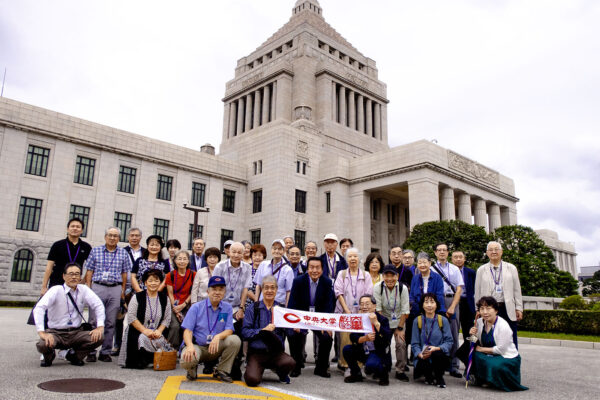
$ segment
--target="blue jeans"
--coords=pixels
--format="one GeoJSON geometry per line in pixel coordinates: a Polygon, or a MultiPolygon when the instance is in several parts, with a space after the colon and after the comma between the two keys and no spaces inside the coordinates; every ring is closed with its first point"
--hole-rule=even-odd
{"type": "Polygon", "coordinates": [[[361,362],[365,364],[365,373],[369,374],[374,373],[380,374],[385,371],[384,364],[384,360],[380,358],[377,353],[373,352],[366,354],[362,345],[346,345],[343,349],[343,354],[352,374],[356,376],[360,374],[360,368],[357,362],[361,362]]]}

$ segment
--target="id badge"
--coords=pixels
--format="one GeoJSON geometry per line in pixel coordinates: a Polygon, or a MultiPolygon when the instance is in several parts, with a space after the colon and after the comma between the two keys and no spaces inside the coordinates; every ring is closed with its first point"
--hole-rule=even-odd
{"type": "Polygon", "coordinates": [[[496,285],[496,293],[501,293],[503,292],[502,287],[502,285],[496,285]]]}
{"type": "Polygon", "coordinates": [[[232,292],[228,297],[228,301],[230,302],[234,302],[233,301],[235,298],[234,294],[232,292]]]}
{"type": "Polygon", "coordinates": [[[315,308],[316,307],[312,306],[310,307],[309,308],[310,313],[311,312],[315,312],[315,308]]]}
{"type": "Polygon", "coordinates": [[[107,280],[108,282],[109,277],[109,273],[110,272],[107,271],[103,272],[102,277],[102,281],[106,282],[107,280]]]}
{"type": "Polygon", "coordinates": [[[392,321],[396,321],[397,320],[397,316],[394,312],[391,317],[392,321]]]}
{"type": "Polygon", "coordinates": [[[359,306],[358,301],[355,300],[353,304],[353,306],[354,308],[358,308],[359,306]]]}
{"type": "Polygon", "coordinates": [[[211,342],[213,338],[213,335],[207,335],[206,338],[206,343],[208,346],[211,342]]]}

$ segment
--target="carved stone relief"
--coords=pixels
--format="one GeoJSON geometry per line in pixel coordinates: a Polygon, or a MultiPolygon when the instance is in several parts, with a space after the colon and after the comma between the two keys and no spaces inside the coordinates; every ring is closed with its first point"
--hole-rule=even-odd
{"type": "Polygon", "coordinates": [[[477,179],[496,186],[499,186],[499,173],[449,150],[448,151],[448,164],[449,168],[459,171],[477,179]]]}

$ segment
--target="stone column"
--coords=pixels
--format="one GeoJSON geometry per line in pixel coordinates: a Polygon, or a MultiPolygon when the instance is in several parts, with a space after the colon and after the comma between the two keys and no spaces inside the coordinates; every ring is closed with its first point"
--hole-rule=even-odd
{"type": "Polygon", "coordinates": [[[471,199],[469,193],[460,193],[458,199],[458,219],[464,222],[471,224],[472,222],[471,199]]]}
{"type": "Polygon", "coordinates": [[[380,240],[379,241],[381,254],[388,254],[389,243],[388,236],[389,232],[388,221],[388,210],[387,208],[388,204],[388,200],[380,199],[380,209],[379,232],[379,236],[380,240]]]}
{"type": "Polygon", "coordinates": [[[261,120],[260,122],[261,114],[260,109],[262,100],[261,95],[261,91],[257,89],[254,93],[254,104],[253,109],[254,113],[253,120],[253,125],[252,127],[253,129],[261,125],[261,120]]]}
{"type": "Polygon", "coordinates": [[[339,123],[343,125],[345,127],[347,123],[346,118],[346,95],[345,88],[342,84],[340,87],[338,98],[339,118],[339,123]]]}
{"type": "Polygon", "coordinates": [[[267,124],[270,120],[271,98],[271,96],[270,85],[266,85],[264,88],[264,93],[262,109],[262,124],[267,124]]]}
{"type": "Polygon", "coordinates": [[[237,101],[232,101],[230,104],[229,125],[229,136],[230,138],[236,136],[236,121],[237,105],[237,101]]]}
{"type": "Polygon", "coordinates": [[[381,139],[383,143],[387,144],[388,142],[388,138],[387,117],[387,105],[384,103],[380,105],[381,109],[381,135],[382,135],[381,139]]]}
{"type": "Polygon", "coordinates": [[[337,114],[338,116],[338,111],[337,88],[337,84],[334,82],[332,82],[332,94],[331,98],[332,112],[332,121],[337,122],[338,119],[337,114]]]}
{"type": "Polygon", "coordinates": [[[292,95],[292,80],[290,76],[286,75],[282,75],[275,83],[274,92],[275,105],[274,110],[276,117],[273,119],[280,120],[291,121],[292,117],[292,109],[291,105],[292,95]]]}
{"type": "Polygon", "coordinates": [[[357,98],[357,130],[362,133],[366,132],[365,131],[365,125],[364,104],[364,99],[363,97],[360,93],[357,98]]]}
{"type": "Polygon", "coordinates": [[[370,99],[366,99],[366,114],[365,118],[366,132],[367,136],[372,137],[373,135],[373,128],[372,107],[372,102],[370,99]]]}
{"type": "Polygon", "coordinates": [[[245,98],[241,97],[238,101],[237,123],[237,135],[239,135],[243,133],[244,129],[244,124],[245,102],[245,98]]]}
{"type": "Polygon", "coordinates": [[[356,114],[355,99],[355,95],[354,91],[350,90],[348,92],[348,107],[349,115],[348,126],[352,129],[356,129],[356,114]]]}
{"type": "Polygon", "coordinates": [[[479,198],[474,200],[474,219],[475,225],[482,226],[487,232],[487,223],[486,204],[485,200],[479,198]]]}
{"type": "Polygon", "coordinates": [[[381,111],[380,104],[376,103],[374,103],[374,137],[379,140],[381,140],[382,139],[381,134],[381,111]]]}
{"type": "Polygon", "coordinates": [[[410,228],[412,229],[415,225],[432,221],[438,221],[440,213],[439,204],[439,193],[438,182],[427,178],[422,178],[408,182],[409,212],[410,228]]]}
{"type": "Polygon", "coordinates": [[[441,202],[441,218],[443,221],[447,221],[456,219],[455,214],[454,188],[447,187],[443,187],[442,191],[441,202]]]}
{"type": "Polygon", "coordinates": [[[371,231],[370,208],[370,197],[369,193],[362,191],[357,193],[353,193],[350,195],[351,203],[351,214],[357,216],[358,220],[351,224],[351,229],[350,236],[353,239],[355,247],[362,249],[365,253],[370,252],[371,246],[371,231]]]}
{"type": "Polygon", "coordinates": [[[246,100],[245,105],[246,103],[245,122],[245,132],[248,132],[252,127],[252,103],[253,103],[251,94],[247,94],[249,95],[246,95],[246,100]]]}
{"type": "Polygon", "coordinates": [[[491,203],[488,210],[489,218],[489,231],[492,232],[494,231],[501,226],[501,221],[500,208],[498,204],[494,203],[491,203]]]}

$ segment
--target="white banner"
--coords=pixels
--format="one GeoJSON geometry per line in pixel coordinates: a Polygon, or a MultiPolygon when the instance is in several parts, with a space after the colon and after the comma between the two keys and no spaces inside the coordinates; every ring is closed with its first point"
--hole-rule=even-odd
{"type": "Polygon", "coordinates": [[[273,308],[273,322],[277,328],[285,328],[337,331],[344,332],[371,333],[373,329],[367,313],[361,314],[336,314],[312,312],[302,311],[284,308],[277,306],[273,308]]]}

